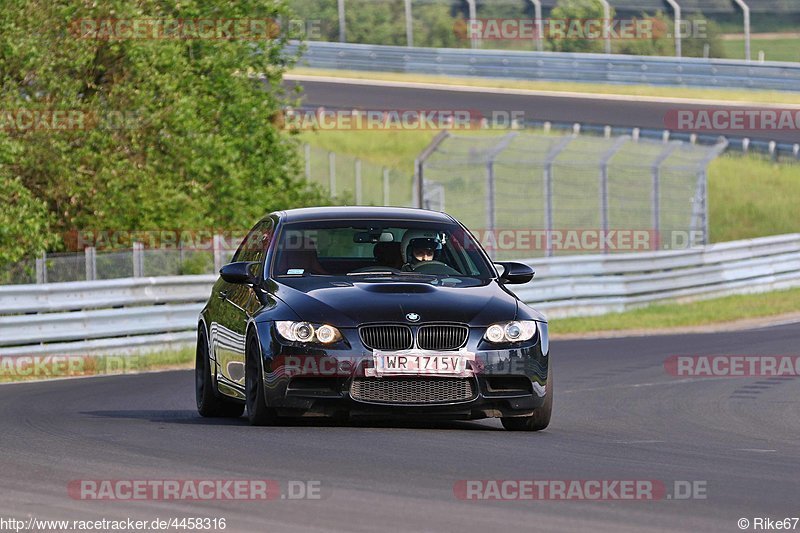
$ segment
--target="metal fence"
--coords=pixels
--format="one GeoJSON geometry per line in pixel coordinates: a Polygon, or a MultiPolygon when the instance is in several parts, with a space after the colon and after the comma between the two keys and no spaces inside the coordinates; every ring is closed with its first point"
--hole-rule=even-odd
{"type": "Polygon", "coordinates": [[[304,172],[306,179],[321,186],[328,191],[332,198],[340,203],[359,205],[408,206],[414,203],[414,194],[412,188],[412,176],[397,169],[374,164],[356,157],[342,154],[305,144],[303,150],[304,172]]]}
{"type": "MultiPolygon", "coordinates": [[[[665,248],[684,247],[707,242],[707,222],[706,169],[711,160],[726,148],[725,140],[711,146],[676,140],[659,141],[641,138],[638,130],[614,137],[608,127],[599,135],[579,135],[579,124],[567,135],[545,124],[545,129],[501,132],[481,129],[469,135],[453,135],[445,129],[415,162],[416,177],[396,169],[383,167],[349,156],[306,145],[302,147],[305,176],[321,186],[340,204],[410,206],[449,212],[471,228],[493,235],[507,231],[550,232],[542,246],[501,249],[490,241],[481,241],[497,259],[583,253],[593,250],[553,246],[549,237],[562,231],[648,231],[650,247],[663,243],[665,248]]],[[[137,241],[128,249],[98,250],[91,247],[76,253],[53,253],[20,262],[4,270],[0,284],[37,284],[160,276],[213,274],[230,259],[240,239],[216,235],[205,242],[193,241],[187,246],[178,241],[167,247],[149,247],[137,241]]],[[[643,251],[635,248],[605,251],[643,251]]]]}
{"type": "MultiPolygon", "coordinates": [[[[581,249],[553,242],[552,237],[593,231],[602,236],[614,231],[647,232],[648,240],[637,245],[667,249],[705,244],[707,233],[707,167],[726,147],[726,140],[710,147],[676,141],[660,142],[628,136],[600,137],[521,132],[498,134],[457,135],[444,131],[418,162],[418,179],[430,190],[438,184],[439,198],[422,199],[425,206],[446,210],[479,234],[490,236],[489,252],[499,258],[516,258],[581,253],[581,249]],[[511,232],[514,242],[519,232],[539,231],[544,237],[538,246],[528,240],[525,245],[492,246],[502,232],[511,232]],[[673,236],[683,235],[679,242],[673,236]]],[[[615,251],[639,251],[632,245],[615,251]]]]}
{"type": "MultiPolygon", "coordinates": [[[[800,63],[765,62],[753,63],[743,61],[716,59],[657,57],[606,54],[596,54],[432,48],[412,48],[393,46],[308,42],[300,64],[315,68],[374,71],[456,76],[614,84],[642,84],[723,88],[733,87],[768,90],[795,91],[800,87],[800,63]]],[[[297,43],[288,48],[297,52],[297,43]]]]}
{"type": "MultiPolygon", "coordinates": [[[[292,0],[291,5],[307,19],[316,22],[313,29],[309,28],[307,39],[313,40],[349,43],[418,46],[448,46],[495,47],[497,42],[457,37],[455,28],[466,27],[465,19],[506,18],[542,20],[557,4],[558,0],[430,0],[424,2],[408,0],[292,0]],[[379,4],[381,13],[366,23],[357,19],[364,4],[373,5],[379,4]]],[[[680,55],[682,33],[686,31],[681,25],[681,17],[699,14],[740,15],[745,37],[747,60],[750,52],[751,13],[778,13],[791,15],[800,13],[800,4],[795,0],[597,0],[597,7],[604,7],[604,18],[610,18],[612,8],[618,13],[640,18],[643,14],[653,15],[662,12],[675,19],[676,55],[680,55]]],[[[526,40],[520,39],[514,44],[520,48],[542,50],[542,38],[526,40]]]]}
{"type": "Polygon", "coordinates": [[[215,236],[208,240],[207,246],[198,246],[196,242],[189,245],[178,243],[163,247],[151,249],[145,248],[144,243],[134,242],[131,248],[104,250],[98,250],[94,247],[88,247],[79,252],[59,253],[45,253],[34,259],[24,260],[10,266],[3,273],[0,284],[47,284],[78,281],[86,281],[166,276],[210,274],[217,272],[230,258],[235,250],[227,241],[219,236],[215,236]]]}
{"type": "MultiPolygon", "coordinates": [[[[800,286],[800,234],[794,234],[718,244],[682,251],[662,251],[644,254],[572,256],[527,260],[538,273],[531,283],[512,287],[520,298],[551,317],[590,315],[624,310],[676,298],[687,301],[723,295],[761,292],[800,286]]],[[[51,354],[115,353],[164,348],[168,345],[194,343],[199,312],[208,296],[216,276],[181,276],[0,287],[0,356],[51,354]]]]}

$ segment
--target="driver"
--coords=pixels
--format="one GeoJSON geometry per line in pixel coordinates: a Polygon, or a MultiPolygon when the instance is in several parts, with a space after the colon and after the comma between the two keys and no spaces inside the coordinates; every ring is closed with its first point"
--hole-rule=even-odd
{"type": "Polygon", "coordinates": [[[412,257],[412,261],[417,263],[422,262],[433,261],[436,249],[436,242],[432,239],[415,239],[411,241],[412,257]]]}
{"type": "Polygon", "coordinates": [[[434,232],[415,230],[408,230],[403,238],[403,247],[404,257],[406,261],[402,269],[406,271],[414,270],[420,263],[430,262],[435,260],[437,251],[441,249],[441,243],[434,232]]]}

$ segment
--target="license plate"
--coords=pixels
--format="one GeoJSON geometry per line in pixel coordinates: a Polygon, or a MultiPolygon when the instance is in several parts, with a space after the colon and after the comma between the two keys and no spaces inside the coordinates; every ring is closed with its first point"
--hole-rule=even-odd
{"type": "Polygon", "coordinates": [[[473,371],[467,367],[467,362],[475,359],[474,354],[462,351],[457,352],[441,353],[411,350],[396,352],[383,352],[376,350],[373,354],[374,368],[367,369],[367,374],[377,377],[386,376],[420,375],[470,377],[473,371]]]}

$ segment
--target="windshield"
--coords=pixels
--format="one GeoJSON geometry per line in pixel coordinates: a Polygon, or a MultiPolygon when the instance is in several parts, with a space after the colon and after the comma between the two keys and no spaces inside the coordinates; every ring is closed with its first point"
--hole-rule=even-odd
{"type": "Polygon", "coordinates": [[[295,276],[347,276],[353,278],[364,278],[385,276],[420,277],[462,277],[486,279],[493,277],[494,272],[471,235],[458,225],[415,221],[385,220],[329,220],[286,224],[281,232],[272,266],[272,275],[276,277],[295,276]]]}

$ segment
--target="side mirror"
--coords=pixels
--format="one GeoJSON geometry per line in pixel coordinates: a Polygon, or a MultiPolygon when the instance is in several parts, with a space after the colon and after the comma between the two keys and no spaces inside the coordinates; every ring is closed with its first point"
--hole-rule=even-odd
{"type": "Polygon", "coordinates": [[[234,262],[223,266],[220,270],[220,275],[224,281],[234,284],[255,284],[257,281],[252,272],[252,266],[259,264],[255,262],[234,262]]]}
{"type": "Polygon", "coordinates": [[[532,280],[535,273],[531,267],[522,263],[514,262],[499,262],[495,264],[503,267],[503,272],[499,278],[499,282],[506,284],[523,284],[532,280]]]}

